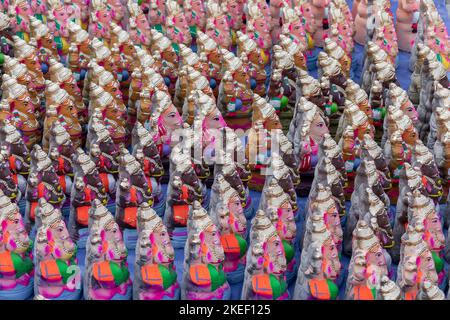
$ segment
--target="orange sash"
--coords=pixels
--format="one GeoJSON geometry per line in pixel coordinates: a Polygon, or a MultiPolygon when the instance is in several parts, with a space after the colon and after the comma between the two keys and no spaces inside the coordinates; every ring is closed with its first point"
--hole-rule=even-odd
{"type": "Polygon", "coordinates": [[[62,277],[59,270],[56,260],[48,260],[44,261],[40,261],[40,267],[41,275],[44,279],[52,281],[58,281],[62,280],[62,277]]]}
{"type": "MultiPolygon", "coordinates": [[[[182,205],[174,205],[173,208],[173,216],[174,222],[183,226],[187,224],[188,217],[189,211],[189,206],[186,204],[182,205]]],[[[182,194],[181,199],[183,200],[187,200],[188,198],[188,189],[186,186],[182,186],[182,194]]]]}
{"type": "Polygon", "coordinates": [[[58,168],[60,172],[65,172],[64,163],[64,159],[61,157],[59,157],[58,160],[58,168]]]}
{"type": "MultiPolygon", "coordinates": [[[[124,222],[133,227],[134,228],[136,227],[137,213],[137,207],[132,206],[134,207],[126,207],[124,210],[124,222]]],[[[135,188],[131,187],[129,191],[130,191],[130,202],[135,203],[137,202],[137,192],[135,188]]]]}
{"type": "Polygon", "coordinates": [[[308,281],[311,294],[313,297],[319,300],[330,300],[330,293],[327,281],[324,279],[312,279],[308,281]]]}
{"type": "Polygon", "coordinates": [[[415,291],[410,291],[405,293],[405,300],[416,300],[417,292],[418,291],[413,290],[415,291]]]}
{"type": "Polygon", "coordinates": [[[211,279],[209,271],[209,270],[207,266],[208,265],[199,264],[191,266],[189,272],[191,280],[194,284],[201,286],[206,286],[211,284],[211,279]]]}
{"type": "Polygon", "coordinates": [[[149,264],[151,265],[146,265],[142,267],[141,268],[141,275],[143,280],[145,284],[152,285],[163,286],[163,279],[161,273],[157,264],[149,264]]]}
{"type": "Polygon", "coordinates": [[[76,209],[76,217],[77,223],[84,226],[88,226],[89,214],[89,212],[90,206],[81,206],[76,209]]]}
{"type": "Polygon", "coordinates": [[[11,171],[12,170],[16,170],[15,158],[12,154],[9,158],[9,163],[11,171]]]}
{"type": "Polygon", "coordinates": [[[106,193],[110,192],[109,191],[109,187],[108,174],[106,173],[99,173],[100,178],[105,189],[106,193]]]}
{"type": "Polygon", "coordinates": [[[61,176],[57,176],[59,177],[59,181],[62,189],[65,194],[66,191],[66,186],[67,188],[66,184],[65,175],[59,175],[61,176]]]}
{"type": "Polygon", "coordinates": [[[4,252],[0,252],[0,273],[10,273],[15,271],[11,256],[11,253],[8,251],[2,251],[4,252]]]}
{"type": "Polygon", "coordinates": [[[372,291],[367,286],[363,285],[358,285],[360,286],[355,286],[353,292],[354,290],[354,300],[374,300],[374,298],[372,294],[372,291]]]}
{"type": "Polygon", "coordinates": [[[259,274],[261,275],[257,275],[252,278],[252,285],[253,291],[257,294],[258,294],[266,296],[272,296],[272,289],[270,281],[269,275],[265,274],[259,274]]]}
{"type": "Polygon", "coordinates": [[[238,254],[240,253],[240,247],[237,239],[235,235],[233,234],[225,234],[221,236],[221,243],[223,247],[225,253],[229,253],[238,254]]]}
{"type": "Polygon", "coordinates": [[[18,185],[18,178],[17,174],[12,174],[12,178],[16,185],[18,185]]]}
{"type": "Polygon", "coordinates": [[[100,262],[94,263],[93,268],[93,274],[94,278],[98,281],[105,282],[110,281],[114,281],[114,277],[111,270],[110,266],[109,261],[104,261],[100,262]]]}

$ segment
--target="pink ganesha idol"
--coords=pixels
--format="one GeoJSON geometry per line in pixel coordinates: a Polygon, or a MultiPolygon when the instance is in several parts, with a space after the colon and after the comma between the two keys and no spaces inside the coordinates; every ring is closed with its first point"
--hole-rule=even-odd
{"type": "Polygon", "coordinates": [[[55,42],[57,46],[59,56],[68,54],[69,42],[69,31],[68,24],[70,16],[69,12],[66,9],[59,0],[48,0],[49,7],[48,18],[48,25],[51,32],[53,33],[55,42]]]}
{"type": "Polygon", "coordinates": [[[33,12],[33,16],[38,19],[44,23],[48,22],[47,21],[48,8],[47,1],[45,0],[31,0],[30,4],[32,12],[33,12]]]}
{"type": "Polygon", "coordinates": [[[228,25],[230,29],[233,45],[236,45],[236,32],[241,30],[243,26],[244,4],[245,1],[241,0],[225,0],[226,12],[228,21],[228,25]]]}
{"type": "Polygon", "coordinates": [[[11,0],[8,8],[8,13],[10,17],[10,24],[13,32],[19,37],[27,42],[30,40],[30,24],[29,17],[32,16],[32,12],[30,6],[26,0],[11,0]]]}
{"type": "Polygon", "coordinates": [[[30,298],[33,293],[33,285],[32,278],[34,273],[34,269],[32,251],[32,244],[26,231],[18,206],[12,202],[9,198],[0,191],[0,285],[0,300],[24,300],[30,298]]]}
{"type": "Polygon", "coordinates": [[[198,201],[194,201],[192,213],[188,219],[188,237],[185,248],[183,280],[181,290],[181,300],[230,300],[231,289],[227,281],[223,266],[225,258],[224,250],[220,238],[220,233],[217,226],[212,222],[211,218],[198,201]]]}
{"type": "Polygon", "coordinates": [[[286,267],[286,259],[281,239],[275,227],[263,211],[259,210],[252,222],[250,234],[250,246],[247,252],[247,263],[245,272],[241,298],[243,300],[285,300],[289,299],[289,294],[285,277],[286,267]]]}
{"type": "Polygon", "coordinates": [[[271,26],[271,32],[272,40],[275,44],[278,41],[281,30],[282,23],[281,22],[281,14],[282,8],[286,7],[288,8],[292,8],[292,5],[291,0],[271,0],[269,5],[271,18],[270,24],[271,26]]]}
{"type": "Polygon", "coordinates": [[[72,3],[78,6],[80,10],[80,24],[82,28],[82,29],[87,30],[89,22],[89,10],[90,0],[72,0],[72,3]]]}
{"type": "Polygon", "coordinates": [[[134,268],[133,295],[133,300],[178,300],[180,296],[180,288],[177,279],[177,275],[174,262],[175,256],[174,249],[172,245],[166,228],[162,220],[148,204],[144,203],[139,207],[137,214],[138,223],[137,226],[139,236],[136,246],[136,258],[134,268]]]}
{"type": "Polygon", "coordinates": [[[106,0],[108,9],[110,10],[112,21],[123,28],[125,27],[125,14],[127,10],[125,6],[122,2],[121,0],[106,0]]]}
{"type": "Polygon", "coordinates": [[[189,29],[188,23],[183,11],[176,1],[172,0],[168,0],[166,3],[167,16],[166,19],[166,33],[168,38],[173,42],[179,44],[181,43],[189,47],[191,46],[192,38],[189,29]]]}
{"type": "Polygon", "coordinates": [[[60,300],[78,300],[81,295],[81,275],[77,265],[76,250],[76,246],[70,236],[60,210],[54,207],[44,199],[40,198],[37,213],[37,217],[42,222],[38,229],[35,242],[36,266],[36,270],[34,278],[35,293],[35,297],[39,299],[60,300]]]}
{"type": "Polygon", "coordinates": [[[130,14],[129,19],[128,31],[132,41],[135,45],[140,46],[149,47],[151,43],[151,28],[147,18],[137,3],[133,3],[132,1],[128,1],[128,9],[130,14]]]}
{"type": "Polygon", "coordinates": [[[316,27],[316,30],[313,36],[314,41],[317,47],[322,47],[323,45],[324,32],[326,32],[329,27],[328,14],[328,7],[330,3],[330,0],[311,0],[312,5],[312,9],[314,16],[314,23],[316,27]]]}
{"type": "Polygon", "coordinates": [[[382,49],[387,53],[389,58],[392,65],[396,65],[398,63],[397,59],[398,51],[398,40],[393,21],[393,17],[387,12],[382,12],[377,15],[376,19],[378,23],[378,27],[376,27],[374,35],[374,42],[382,49]]]}
{"type": "Polygon", "coordinates": [[[206,34],[210,37],[220,46],[225,49],[229,50],[232,44],[232,40],[229,26],[228,21],[226,14],[226,7],[214,1],[209,1],[207,5],[207,14],[208,16],[206,24],[206,34]]]}
{"type": "Polygon", "coordinates": [[[201,31],[205,30],[206,20],[206,13],[205,4],[203,0],[184,0],[183,8],[185,11],[185,16],[187,20],[189,27],[190,32],[192,37],[195,38],[197,37],[197,30],[201,31]]]}
{"type": "Polygon", "coordinates": [[[113,216],[101,203],[98,199],[94,199],[89,214],[89,235],[86,247],[85,274],[83,284],[84,300],[130,300],[132,292],[132,284],[128,268],[127,257],[128,253],[120,230],[113,216]]]}
{"type": "Polygon", "coordinates": [[[447,29],[445,23],[442,18],[439,14],[437,10],[430,9],[426,16],[427,29],[425,36],[426,45],[436,53],[438,61],[442,63],[447,71],[450,70],[450,40],[447,29]]]}
{"type": "Polygon", "coordinates": [[[260,2],[248,2],[248,12],[246,30],[247,35],[256,42],[259,47],[264,51],[263,60],[264,64],[267,64],[270,59],[270,52],[272,45],[271,31],[270,18],[270,10],[265,8],[267,5],[260,2]]]}
{"type": "Polygon", "coordinates": [[[92,0],[91,5],[92,7],[90,11],[91,18],[90,16],[89,32],[90,38],[95,37],[103,40],[104,44],[109,47],[109,42],[111,37],[110,34],[110,24],[112,20],[111,14],[106,4],[106,0],[92,0]]]}
{"type": "Polygon", "coordinates": [[[150,6],[148,16],[151,27],[161,33],[165,33],[165,21],[166,19],[165,0],[150,0],[150,6]]]}
{"type": "Polygon", "coordinates": [[[397,20],[396,21],[396,32],[398,36],[398,45],[400,50],[408,52],[411,52],[414,42],[416,38],[419,18],[420,13],[419,8],[419,0],[400,0],[398,6],[396,13],[397,20]]]}

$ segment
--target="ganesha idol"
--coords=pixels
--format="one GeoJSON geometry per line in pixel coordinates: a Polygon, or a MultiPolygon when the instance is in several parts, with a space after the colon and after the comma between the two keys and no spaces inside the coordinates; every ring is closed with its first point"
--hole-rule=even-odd
{"type": "Polygon", "coordinates": [[[319,146],[325,134],[330,133],[323,114],[319,108],[314,104],[310,102],[303,97],[301,97],[298,106],[300,115],[299,116],[298,126],[294,132],[294,153],[299,157],[299,170],[301,175],[302,181],[305,181],[304,177],[310,176],[318,162],[318,156],[319,146]]]}
{"type": "Polygon", "coordinates": [[[30,169],[30,160],[31,162],[30,154],[22,138],[20,133],[15,126],[12,125],[9,121],[5,121],[1,127],[0,132],[0,141],[2,141],[1,147],[6,149],[4,154],[9,153],[8,159],[3,159],[8,162],[12,177],[22,196],[25,195],[27,183],[27,179],[30,169]]]}
{"type": "Polygon", "coordinates": [[[65,129],[59,122],[55,122],[50,129],[49,156],[51,160],[59,179],[60,184],[63,191],[66,195],[70,196],[72,184],[72,180],[74,175],[72,156],[75,152],[75,148],[70,138],[70,136],[65,129]]]}
{"type": "Polygon", "coordinates": [[[151,28],[146,16],[141,9],[138,4],[128,0],[127,6],[130,14],[129,21],[129,27],[128,31],[131,39],[134,44],[138,46],[149,46],[151,42],[151,28]]]}
{"type": "Polygon", "coordinates": [[[220,84],[222,77],[222,65],[223,63],[220,48],[216,42],[210,37],[204,33],[199,30],[197,32],[197,51],[199,56],[203,56],[207,58],[209,69],[207,72],[207,76],[210,84],[211,90],[212,88],[216,97],[217,97],[219,92],[220,84]]]}
{"type": "Polygon", "coordinates": [[[28,177],[26,193],[25,197],[26,201],[25,220],[27,230],[31,231],[36,219],[36,207],[37,209],[39,199],[43,198],[55,207],[60,209],[66,199],[55,170],[49,157],[42,149],[39,145],[35,145],[31,154],[31,166],[30,173],[28,177]]]}
{"type": "Polygon", "coordinates": [[[187,238],[187,228],[188,218],[191,214],[193,201],[204,201],[203,192],[203,186],[194,169],[190,154],[180,152],[180,150],[174,149],[170,158],[170,177],[166,199],[166,206],[164,216],[164,222],[171,237],[174,248],[183,248],[187,238]]]}
{"type": "Polygon", "coordinates": [[[29,299],[33,294],[34,269],[32,249],[32,243],[25,228],[22,217],[16,204],[12,203],[9,198],[0,191],[0,298],[3,300],[22,300],[29,299]]]}
{"type": "Polygon", "coordinates": [[[58,53],[62,58],[64,62],[69,48],[69,33],[68,24],[72,10],[68,10],[69,8],[63,5],[61,1],[57,0],[47,0],[49,7],[48,16],[47,14],[48,21],[47,23],[50,30],[53,33],[55,42],[58,50],[58,53]]]}
{"type": "Polygon", "coordinates": [[[133,155],[140,164],[143,171],[149,187],[151,190],[153,198],[153,204],[152,209],[156,211],[160,217],[162,216],[165,210],[165,194],[162,189],[161,184],[161,179],[164,173],[164,169],[162,163],[160,154],[154,139],[154,135],[146,129],[138,122],[137,122],[133,131],[132,134],[133,155]]]}
{"type": "Polygon", "coordinates": [[[90,8],[90,22],[88,28],[88,30],[90,37],[95,37],[103,40],[106,46],[109,46],[111,37],[110,33],[111,31],[110,24],[112,21],[112,15],[110,10],[107,5],[107,0],[92,0],[90,8]]]}
{"type": "Polygon", "coordinates": [[[3,145],[0,149],[0,190],[14,203],[19,203],[22,197],[22,193],[18,185],[17,176],[14,175],[12,169],[11,171],[9,159],[10,155],[7,147],[3,145]]]}
{"type": "Polygon", "coordinates": [[[212,39],[222,48],[229,50],[231,50],[232,40],[226,12],[225,3],[223,2],[220,6],[219,2],[213,1],[207,1],[207,18],[206,22],[205,33],[212,39]]]}
{"type": "Polygon", "coordinates": [[[288,193],[285,192],[276,179],[272,178],[271,182],[264,191],[265,196],[263,201],[260,205],[260,209],[262,209],[275,226],[278,234],[281,239],[286,260],[286,269],[285,273],[287,282],[290,283],[295,277],[297,273],[298,262],[300,257],[296,241],[297,230],[295,218],[295,212],[291,197],[288,193]]]}
{"type": "Polygon", "coordinates": [[[34,276],[35,296],[39,296],[49,300],[78,300],[81,295],[81,277],[80,270],[76,256],[77,249],[76,245],[70,237],[64,221],[60,211],[44,200],[46,199],[39,199],[39,205],[38,216],[41,221],[41,226],[38,228],[35,243],[35,258],[36,268],[34,276]]]}
{"type": "Polygon", "coordinates": [[[176,42],[172,41],[161,33],[153,29],[152,30],[152,46],[151,48],[152,52],[158,50],[161,55],[162,65],[159,72],[163,77],[165,83],[168,88],[171,95],[174,96],[176,83],[178,76],[179,52],[179,47],[176,42]]]}
{"type": "Polygon", "coordinates": [[[247,15],[246,34],[252,39],[256,42],[260,49],[262,49],[264,54],[264,60],[270,60],[270,50],[272,46],[271,27],[270,8],[269,10],[268,6],[265,1],[260,1],[250,2],[247,5],[247,15]]]}
{"type": "Polygon", "coordinates": [[[339,260],[339,252],[332,233],[327,226],[322,214],[317,211],[312,214],[305,233],[304,242],[307,246],[302,250],[301,261],[295,286],[293,300],[336,300],[339,293],[339,289],[336,281],[341,271],[341,264],[339,260]]]}
{"type": "Polygon", "coordinates": [[[329,28],[329,8],[330,0],[315,0],[311,1],[312,5],[312,12],[314,16],[313,25],[314,23],[315,31],[313,35],[312,35],[316,46],[321,47],[323,46],[324,35],[329,28]]]}
{"type": "Polygon", "coordinates": [[[251,117],[253,97],[253,93],[251,89],[250,78],[247,68],[240,59],[235,56],[229,51],[222,48],[221,51],[225,66],[225,71],[219,87],[219,94],[217,98],[217,106],[222,113],[228,125],[233,129],[239,129],[246,130],[250,128],[251,124],[250,117],[251,117]]]}
{"type": "Polygon", "coordinates": [[[33,15],[30,4],[27,0],[15,0],[10,2],[8,8],[4,8],[4,13],[8,12],[10,18],[10,22],[12,30],[14,31],[16,35],[27,42],[30,40],[30,22],[29,17],[33,15]]]}
{"type": "Polygon", "coordinates": [[[223,262],[223,269],[230,284],[238,283],[243,280],[246,261],[246,256],[248,245],[246,240],[248,235],[247,222],[244,212],[244,205],[238,192],[226,179],[221,173],[215,176],[212,188],[212,193],[209,208],[209,213],[213,222],[217,226],[220,233],[220,240],[224,250],[225,258],[223,262]]]}
{"type": "Polygon", "coordinates": [[[227,14],[227,22],[230,29],[232,41],[232,45],[236,45],[236,35],[235,35],[237,31],[242,30],[244,22],[243,19],[244,13],[244,9],[245,1],[241,0],[226,0],[225,3],[226,10],[225,11],[227,14]]]}
{"type": "Polygon", "coordinates": [[[396,282],[401,290],[403,300],[416,300],[423,283],[427,281],[437,286],[439,279],[436,269],[436,266],[434,261],[432,252],[424,239],[424,226],[420,222],[415,225],[408,225],[406,232],[402,237],[401,253],[399,265],[397,271],[397,278],[396,282]]]}
{"type": "Polygon", "coordinates": [[[170,154],[172,149],[176,142],[176,138],[177,130],[181,129],[183,121],[177,109],[173,103],[169,94],[163,91],[157,89],[154,94],[153,99],[149,101],[148,105],[145,104],[143,99],[141,99],[141,103],[138,109],[138,114],[138,118],[142,125],[154,134],[154,140],[156,143],[160,153],[161,157],[167,159],[170,154]],[[139,115],[145,113],[150,115],[146,118],[139,115]]]}
{"type": "Polygon", "coordinates": [[[3,75],[2,82],[3,98],[9,103],[10,111],[15,116],[10,119],[12,124],[21,132],[23,140],[28,148],[31,149],[35,143],[39,143],[41,136],[41,129],[38,121],[39,113],[39,106],[34,105],[27,89],[24,85],[19,84],[17,80],[4,73],[3,75]]]}
{"type": "Polygon", "coordinates": [[[229,300],[231,295],[231,289],[228,283],[224,268],[225,255],[218,227],[213,223],[211,218],[201,206],[200,202],[194,200],[192,212],[188,219],[188,239],[184,251],[184,256],[183,277],[181,285],[181,300],[229,300]]]}
{"type": "Polygon", "coordinates": [[[183,44],[189,47],[191,46],[192,38],[189,27],[188,22],[182,9],[178,3],[174,0],[166,0],[166,10],[167,14],[165,22],[166,32],[169,39],[173,42],[177,44],[183,44]]]}
{"type": "Polygon", "coordinates": [[[398,45],[400,50],[408,52],[411,52],[412,46],[413,46],[417,35],[419,18],[420,14],[419,9],[419,0],[400,0],[396,13],[396,32],[398,36],[398,45]]]}
{"type": "Polygon", "coordinates": [[[78,148],[73,155],[74,171],[74,181],[72,185],[70,200],[70,205],[71,203],[68,225],[71,238],[77,242],[78,247],[82,248],[85,247],[86,242],[86,238],[88,234],[89,211],[93,200],[98,199],[106,206],[108,199],[97,169],[94,163],[87,154],[86,155],[82,149],[78,148]]]}
{"type": "Polygon", "coordinates": [[[260,191],[266,180],[264,170],[268,167],[274,143],[273,139],[272,135],[282,128],[280,121],[276,112],[272,105],[258,95],[254,94],[253,105],[254,112],[252,116],[252,127],[249,131],[246,137],[246,156],[249,160],[249,164],[252,171],[252,177],[249,185],[253,189],[260,191]]]}
{"type": "MultiPolygon", "coordinates": [[[[249,178],[249,172],[244,169],[245,166],[238,161],[240,160],[233,160],[233,156],[235,155],[235,150],[229,150],[231,144],[226,141],[225,148],[226,152],[218,151],[215,158],[214,173],[215,179],[220,173],[229,184],[230,184],[232,188],[238,192],[243,208],[246,219],[252,219],[254,212],[253,203],[249,191],[246,178],[249,178]]],[[[213,196],[212,194],[211,197],[210,204],[213,204],[213,196]]],[[[235,148],[238,149],[240,152],[242,149],[235,148]]],[[[232,131],[231,137],[234,133],[232,131]]]]}
{"type": "Polygon", "coordinates": [[[448,48],[450,39],[446,25],[439,13],[436,9],[432,9],[427,11],[426,18],[426,28],[424,38],[424,43],[430,47],[437,55],[437,60],[442,63],[442,64],[447,71],[450,67],[450,53],[448,48]]]}
{"type": "Polygon", "coordinates": [[[206,20],[206,12],[205,5],[204,1],[200,0],[183,0],[183,8],[186,12],[185,11],[185,16],[189,26],[189,30],[194,41],[196,39],[198,30],[205,30],[206,20]]]}
{"type": "Polygon", "coordinates": [[[138,209],[137,216],[137,220],[138,238],[136,246],[136,258],[134,264],[133,295],[133,300],[178,300],[180,296],[180,288],[177,279],[177,275],[174,262],[175,256],[174,250],[170,242],[170,238],[161,218],[156,213],[147,203],[142,203],[138,209]]]}
{"type": "Polygon", "coordinates": [[[434,262],[436,272],[438,276],[438,280],[436,283],[442,290],[446,287],[448,280],[448,266],[446,265],[444,256],[445,238],[439,213],[436,209],[434,202],[429,196],[425,195],[419,190],[414,190],[410,196],[409,200],[411,204],[408,214],[408,219],[406,226],[410,225],[414,226],[423,225],[423,239],[427,244],[434,262]]]}
{"type": "Polygon", "coordinates": [[[254,219],[253,218],[250,234],[250,244],[246,259],[247,261],[241,298],[243,300],[285,300],[289,299],[289,294],[285,277],[286,267],[286,259],[281,238],[280,238],[274,225],[262,210],[258,210],[254,219]]]}
{"type": "Polygon", "coordinates": [[[345,300],[376,300],[379,294],[382,278],[388,276],[390,264],[389,256],[381,245],[379,240],[376,236],[368,223],[362,220],[357,225],[353,233],[353,250],[349,266],[349,273],[345,293],[345,300]]]}
{"type": "Polygon", "coordinates": [[[351,206],[345,228],[344,252],[350,255],[351,249],[351,241],[350,236],[358,222],[362,220],[369,220],[377,225],[377,233],[384,248],[391,248],[394,244],[392,229],[390,223],[391,218],[390,213],[390,201],[383,189],[381,182],[380,175],[376,168],[375,164],[372,160],[364,159],[359,167],[357,171],[357,175],[355,179],[355,189],[351,197],[351,206]],[[374,216],[374,221],[371,220],[374,216]]]}
{"type": "Polygon", "coordinates": [[[264,54],[262,49],[258,48],[256,42],[248,37],[249,36],[238,31],[237,34],[237,53],[241,58],[246,57],[244,59],[248,60],[250,76],[251,88],[253,92],[263,97],[266,93],[266,89],[267,77],[265,69],[267,63],[264,59],[264,54]]]}
{"type": "Polygon", "coordinates": [[[85,300],[130,300],[132,293],[132,283],[128,267],[127,258],[128,253],[120,229],[111,213],[96,199],[93,204],[89,219],[89,227],[90,231],[86,246],[85,270],[83,284],[83,294],[85,300]]]}
{"type": "Polygon", "coordinates": [[[151,190],[140,164],[135,158],[134,156],[130,155],[127,149],[122,149],[120,158],[119,159],[119,170],[118,185],[116,189],[116,203],[115,218],[121,229],[125,229],[124,234],[125,241],[128,248],[134,248],[137,240],[137,234],[135,234],[133,229],[136,229],[137,219],[137,211],[139,206],[145,202],[152,206],[153,202],[153,199],[151,190]]]}

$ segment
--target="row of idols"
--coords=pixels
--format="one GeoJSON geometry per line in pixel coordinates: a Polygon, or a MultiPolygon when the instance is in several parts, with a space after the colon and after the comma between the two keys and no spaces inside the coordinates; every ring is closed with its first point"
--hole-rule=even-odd
{"type": "Polygon", "coordinates": [[[230,284],[244,282],[241,299],[335,299],[345,284],[345,299],[442,299],[448,282],[444,230],[450,220],[439,212],[439,204],[447,200],[450,159],[448,53],[448,32],[433,2],[401,3],[395,28],[389,1],[356,1],[351,12],[344,0],[269,4],[258,1],[131,3],[92,1],[90,10],[80,2],[40,1],[40,12],[25,0],[0,3],[6,13],[0,15],[2,84],[0,146],[0,224],[0,298],[78,299],[83,291],[84,299],[228,299],[231,293],[230,284]],[[396,77],[398,45],[396,32],[408,18],[415,19],[416,29],[403,28],[402,40],[411,51],[412,82],[407,92],[400,87],[396,77]],[[350,79],[354,35],[357,42],[366,44],[360,85],[350,79]],[[174,248],[184,248],[183,279],[177,277],[174,262],[174,248]],[[127,262],[127,247],[136,251],[133,282],[127,262]],[[258,208],[252,201],[249,189],[263,191],[258,208]],[[299,210],[296,193],[308,196],[307,206],[299,210]],[[76,259],[77,248],[86,248],[84,267],[76,259]],[[311,64],[319,67],[319,80],[307,74],[311,64]],[[342,265],[341,253],[352,256],[348,267],[342,265]],[[288,294],[287,285],[295,281],[293,295],[288,294]],[[349,212],[345,206],[345,200],[352,200],[349,212]],[[314,44],[325,47],[317,54],[314,44]],[[161,182],[168,177],[167,192],[161,182]],[[205,185],[212,180],[211,193],[205,185]],[[199,12],[204,8],[204,25],[199,12]],[[399,264],[395,278],[393,264],[399,264]],[[381,148],[374,137],[381,138],[381,148]],[[390,204],[397,204],[394,214],[390,204]]]}

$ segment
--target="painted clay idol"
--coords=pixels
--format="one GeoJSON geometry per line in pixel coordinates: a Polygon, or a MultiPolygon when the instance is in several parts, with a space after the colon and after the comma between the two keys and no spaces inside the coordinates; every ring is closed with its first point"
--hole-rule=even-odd
{"type": "Polygon", "coordinates": [[[336,300],[339,291],[337,286],[335,280],[339,275],[341,267],[338,250],[332,235],[329,231],[321,215],[316,216],[314,213],[311,222],[307,225],[307,229],[304,242],[308,241],[308,246],[302,250],[301,262],[294,291],[293,299],[298,300],[336,300]]]}
{"type": "Polygon", "coordinates": [[[246,261],[245,261],[248,245],[246,240],[247,236],[247,221],[244,212],[245,203],[243,203],[239,194],[226,179],[222,174],[217,174],[212,187],[212,194],[209,207],[211,218],[218,228],[221,236],[221,242],[224,250],[225,258],[223,262],[224,271],[227,275],[228,283],[235,283],[243,280],[246,261]]]}
{"type": "Polygon", "coordinates": [[[433,260],[432,254],[427,244],[423,238],[424,226],[418,223],[415,227],[410,225],[402,237],[402,244],[400,252],[400,260],[397,275],[397,283],[401,289],[402,293],[402,298],[405,300],[416,300],[418,293],[423,282],[428,281],[434,284],[438,283],[438,277],[435,264],[433,260]]]}
{"type": "Polygon", "coordinates": [[[6,196],[0,190],[0,240],[0,259],[1,263],[0,272],[0,295],[1,299],[25,300],[30,298],[33,294],[33,282],[34,268],[32,250],[32,243],[25,228],[22,217],[17,206],[6,196]]]}
{"type": "Polygon", "coordinates": [[[225,255],[218,228],[212,221],[205,209],[202,208],[200,202],[194,200],[193,209],[188,219],[188,238],[186,242],[184,259],[183,282],[181,288],[181,299],[196,300],[227,300],[230,298],[231,290],[226,278],[223,265],[225,259],[225,255]]]}
{"type": "Polygon", "coordinates": [[[142,203],[138,209],[137,216],[137,228],[140,232],[136,246],[136,258],[134,266],[133,297],[134,300],[177,300],[180,296],[180,290],[174,263],[175,255],[167,230],[161,219],[151,207],[146,203],[142,203]]]}
{"type": "Polygon", "coordinates": [[[274,225],[262,210],[258,210],[253,220],[250,235],[250,246],[247,255],[247,263],[241,297],[242,300],[285,300],[289,298],[289,294],[285,278],[286,264],[286,260],[281,239],[278,234],[274,225]]]}
{"type": "Polygon", "coordinates": [[[164,174],[164,170],[161,159],[160,153],[154,140],[153,141],[154,135],[146,129],[137,121],[133,133],[133,155],[140,164],[152,193],[153,199],[153,204],[152,208],[157,212],[159,216],[162,216],[165,209],[165,194],[162,189],[161,184],[161,178],[164,174]]]}
{"type": "Polygon", "coordinates": [[[346,300],[376,300],[380,290],[381,281],[384,276],[388,276],[388,270],[390,263],[389,256],[381,245],[379,240],[374,233],[366,221],[359,221],[353,233],[353,252],[349,267],[349,274],[347,280],[345,295],[346,300]]]}
{"type": "Polygon", "coordinates": [[[36,207],[37,209],[39,199],[43,198],[55,207],[60,209],[66,198],[59,182],[59,178],[55,170],[49,157],[42,149],[39,145],[35,145],[31,154],[31,166],[30,173],[28,177],[26,194],[27,206],[25,212],[25,222],[29,231],[34,224],[36,216],[36,207]]]}
{"type": "Polygon", "coordinates": [[[189,28],[188,22],[182,9],[178,3],[174,0],[166,0],[166,9],[167,13],[166,22],[166,33],[169,39],[176,43],[180,44],[181,43],[187,46],[191,46],[192,37],[189,28]]]}
{"type": "Polygon", "coordinates": [[[412,47],[415,41],[417,34],[418,22],[420,14],[419,9],[419,1],[415,0],[403,0],[399,1],[399,5],[396,12],[397,21],[396,26],[396,32],[398,36],[399,49],[404,51],[411,52],[412,47]]]}
{"type": "Polygon", "coordinates": [[[35,261],[36,265],[35,278],[35,295],[41,295],[43,298],[53,300],[76,300],[80,298],[81,294],[81,274],[77,262],[76,253],[77,249],[76,245],[70,237],[60,211],[42,198],[39,201],[39,206],[37,211],[37,215],[41,221],[41,225],[37,231],[35,247],[35,252],[36,256],[35,261]]]}
{"type": "Polygon", "coordinates": [[[123,240],[121,232],[111,213],[103,207],[103,210],[97,210],[98,205],[102,205],[96,199],[91,210],[89,221],[90,227],[89,237],[87,243],[84,280],[83,285],[84,299],[89,300],[130,300],[132,293],[132,283],[128,269],[127,256],[128,253],[123,240]]]}

